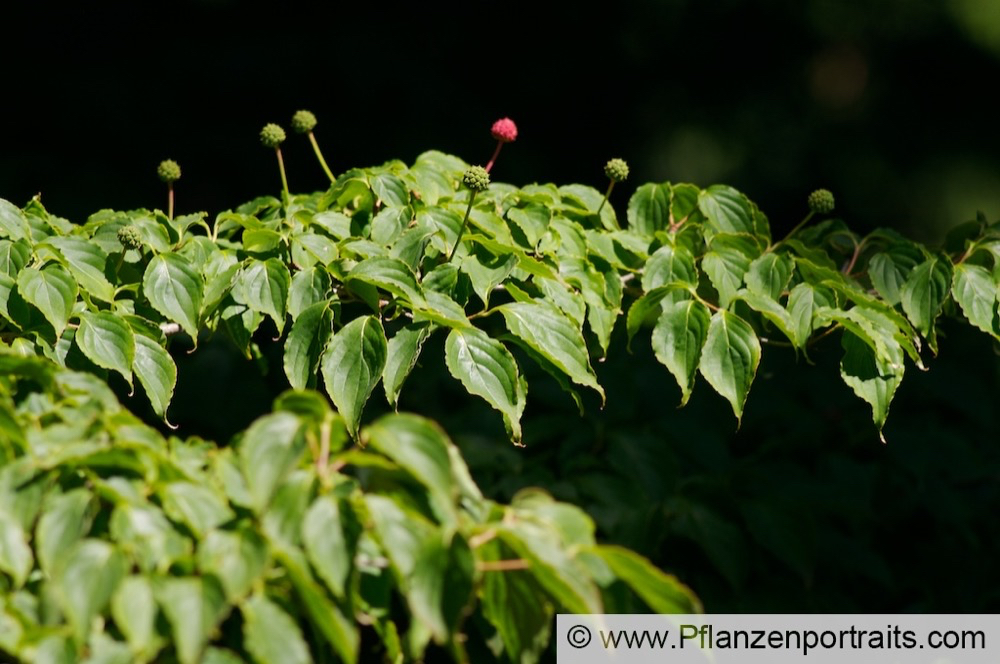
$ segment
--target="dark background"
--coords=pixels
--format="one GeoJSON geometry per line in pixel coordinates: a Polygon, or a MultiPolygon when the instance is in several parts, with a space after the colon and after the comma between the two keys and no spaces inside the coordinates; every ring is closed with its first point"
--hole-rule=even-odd
{"type": "MultiPolygon", "coordinates": [[[[256,139],[264,122],[287,123],[295,109],[310,108],[320,118],[316,133],[334,172],[440,149],[480,163],[492,153],[489,124],[505,114],[517,121],[521,137],[505,150],[493,176],[513,182],[603,183],[601,167],[609,157],[624,157],[633,167],[629,185],[664,179],[733,184],[761,205],[778,234],[801,219],[807,192],[822,186],[835,191],[839,213],[857,230],[886,225],[931,243],[981,208],[992,221],[1000,215],[1000,144],[991,92],[1000,80],[1000,9],[988,0],[793,0],[760,2],[671,0],[559,5],[544,3],[423,3],[405,11],[382,3],[326,4],[181,0],[177,2],[4,5],[0,12],[0,128],[0,196],[21,204],[38,192],[51,212],[80,221],[99,208],[163,207],[165,196],[154,169],[164,157],[181,162],[177,210],[217,212],[280,187],[273,159],[256,139]]],[[[999,611],[1000,462],[996,408],[1000,373],[990,340],[959,325],[945,324],[940,357],[927,359],[927,374],[910,367],[886,427],[887,446],[879,442],[866,407],[839,381],[837,339],[822,343],[810,364],[768,347],[739,434],[726,404],[700,383],[688,408],[674,410],[680,394],[642,343],[631,356],[619,348],[598,370],[611,398],[605,412],[590,402],[584,419],[546,377],[531,375],[525,451],[507,446],[496,413],[469,400],[436,362],[427,359],[403,394],[402,407],[438,417],[462,445],[479,480],[493,496],[508,497],[521,485],[540,485],[589,509],[604,537],[635,547],[688,582],[714,611],[999,611]]],[[[206,343],[192,356],[177,355],[181,376],[172,416],[182,431],[224,440],[260,413],[285,385],[279,371],[265,374],[221,344],[206,343]]],[[[309,190],[326,184],[304,140],[293,137],[284,151],[292,189],[309,190]]],[[[611,201],[622,209],[632,188],[626,185],[611,201]]]]}

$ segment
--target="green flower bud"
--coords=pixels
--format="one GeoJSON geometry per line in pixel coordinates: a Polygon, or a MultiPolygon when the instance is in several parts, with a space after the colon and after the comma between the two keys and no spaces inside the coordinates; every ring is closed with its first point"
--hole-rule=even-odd
{"type": "Polygon", "coordinates": [[[164,182],[171,183],[180,179],[181,175],[181,170],[178,164],[172,160],[164,160],[159,165],[157,169],[158,177],[164,182]]]}
{"type": "Polygon", "coordinates": [[[260,131],[260,138],[263,145],[270,148],[277,148],[285,140],[286,136],[285,131],[278,125],[273,123],[269,123],[260,131]]]}
{"type": "Polygon", "coordinates": [[[314,114],[307,110],[298,110],[293,116],[291,122],[291,126],[294,131],[298,133],[307,133],[313,130],[317,124],[317,120],[314,114]]]}
{"type": "Polygon", "coordinates": [[[490,178],[488,172],[482,166],[471,166],[464,174],[463,181],[466,186],[473,191],[477,192],[486,190],[490,183],[490,178]]]}
{"type": "Polygon", "coordinates": [[[117,233],[118,240],[126,250],[139,250],[143,245],[142,237],[138,229],[134,226],[130,225],[120,227],[117,233]]]}
{"type": "Polygon", "coordinates": [[[835,206],[835,202],[833,194],[828,190],[824,189],[820,189],[812,192],[807,198],[809,210],[817,214],[828,214],[834,210],[835,206]]]}
{"type": "Polygon", "coordinates": [[[608,178],[615,182],[621,182],[627,179],[629,172],[629,168],[625,161],[621,159],[616,158],[608,161],[604,168],[605,173],[608,178]]]}

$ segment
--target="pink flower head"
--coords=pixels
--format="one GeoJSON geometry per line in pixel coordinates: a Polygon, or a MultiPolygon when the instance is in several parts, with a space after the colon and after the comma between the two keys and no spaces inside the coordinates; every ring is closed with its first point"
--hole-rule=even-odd
{"type": "Polygon", "coordinates": [[[491,132],[494,138],[502,142],[513,142],[517,137],[517,128],[514,122],[508,118],[501,118],[492,125],[491,132]]]}

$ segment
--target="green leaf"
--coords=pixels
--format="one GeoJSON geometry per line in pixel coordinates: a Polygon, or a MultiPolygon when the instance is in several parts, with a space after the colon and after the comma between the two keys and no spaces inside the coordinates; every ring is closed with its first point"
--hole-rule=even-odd
{"type": "Polygon", "coordinates": [[[343,418],[352,437],[356,437],[363,408],[379,380],[386,365],[387,344],[381,323],[377,318],[366,316],[354,319],[334,335],[327,346],[322,359],[322,372],[327,392],[343,418]]]}
{"type": "Polygon", "coordinates": [[[197,344],[200,311],[202,306],[203,286],[201,279],[184,256],[173,253],[164,253],[154,257],[147,266],[143,279],[143,292],[153,307],[169,320],[178,322],[197,344]]]}
{"type": "Polygon", "coordinates": [[[321,354],[332,332],[332,317],[328,302],[317,302],[301,312],[294,322],[285,343],[283,362],[284,371],[292,387],[300,390],[315,384],[315,377],[321,354]]]}
{"type": "Polygon", "coordinates": [[[672,297],[692,289],[691,285],[679,282],[671,282],[650,290],[635,301],[628,310],[626,325],[629,345],[636,333],[648,318],[653,317],[658,320],[665,305],[672,304],[679,300],[672,297]]]}
{"type": "Polygon", "coordinates": [[[413,216],[412,208],[408,207],[387,207],[378,212],[372,220],[370,237],[372,241],[385,246],[392,246],[405,230],[413,216]]]}
{"type": "Polygon", "coordinates": [[[131,559],[144,571],[166,571],[174,561],[190,553],[191,545],[190,540],[180,535],[158,507],[150,504],[136,504],[120,503],[111,514],[110,529],[113,540],[129,552],[131,559]]]}
{"type": "Polygon", "coordinates": [[[164,511],[171,519],[184,523],[200,538],[213,529],[234,518],[234,513],[216,491],[209,487],[188,482],[179,481],[166,484],[160,491],[164,511]]]}
{"type": "Polygon", "coordinates": [[[794,340],[800,348],[803,348],[815,329],[814,320],[816,312],[822,307],[833,306],[834,302],[831,292],[825,290],[806,283],[800,283],[793,288],[787,300],[787,309],[794,332],[794,340]]]}
{"type": "Polygon", "coordinates": [[[169,353],[157,342],[142,334],[135,334],[135,351],[132,367],[148,397],[155,413],[161,417],[165,417],[167,407],[171,402],[177,378],[177,367],[169,353]]]}
{"type": "Polygon", "coordinates": [[[244,618],[243,633],[243,645],[258,664],[268,664],[279,662],[290,664],[309,664],[313,661],[307,645],[298,624],[283,609],[260,594],[256,594],[240,606],[244,618]]]}
{"type": "Polygon", "coordinates": [[[48,574],[52,576],[73,545],[88,533],[90,525],[91,492],[85,489],[76,489],[51,499],[41,515],[35,533],[35,548],[41,568],[48,574]]]}
{"type": "Polygon", "coordinates": [[[237,602],[248,593],[265,572],[268,556],[267,544],[261,536],[249,529],[240,529],[235,531],[223,530],[213,530],[200,542],[198,550],[198,568],[201,573],[214,575],[221,583],[228,601],[237,602]]]}
{"type": "Polygon", "coordinates": [[[275,258],[270,258],[265,261],[250,259],[237,278],[237,282],[242,284],[242,295],[247,305],[253,310],[271,317],[277,328],[279,335],[283,332],[287,310],[287,302],[291,280],[288,270],[284,263],[275,258]]]}
{"type": "Polygon", "coordinates": [[[47,239],[45,243],[55,248],[66,262],[67,267],[82,289],[92,296],[109,303],[114,301],[115,290],[105,276],[104,271],[108,256],[99,246],[80,237],[75,236],[63,237],[54,236],[47,239]]]}
{"type": "Polygon", "coordinates": [[[319,302],[327,301],[331,283],[330,276],[325,270],[315,267],[297,272],[291,281],[288,304],[288,312],[294,320],[308,307],[319,302]]]}
{"type": "Polygon", "coordinates": [[[766,319],[776,326],[797,349],[804,346],[805,340],[798,337],[798,329],[789,312],[775,300],[766,295],[754,294],[743,288],[735,294],[734,299],[744,302],[753,310],[759,313],[766,319]]]}
{"type": "Polygon", "coordinates": [[[510,661],[520,664],[539,664],[549,641],[555,610],[542,588],[529,571],[511,571],[502,573],[489,573],[484,575],[481,597],[481,608],[483,615],[497,630],[510,661]]]}
{"type": "Polygon", "coordinates": [[[32,250],[26,241],[12,242],[8,240],[0,240],[0,274],[5,274],[12,279],[16,279],[17,275],[28,263],[32,254],[32,250]]]}
{"type": "Polygon", "coordinates": [[[603,402],[605,397],[604,390],[599,384],[590,363],[580,328],[552,305],[540,302],[513,302],[497,308],[504,318],[508,329],[511,333],[545,358],[577,384],[594,389],[600,394],[603,402]]]}
{"type": "Polygon", "coordinates": [[[370,179],[370,183],[372,190],[378,198],[384,205],[392,207],[399,207],[408,205],[409,201],[409,192],[405,182],[395,175],[383,173],[376,176],[370,179]]]}
{"type": "Polygon", "coordinates": [[[669,184],[661,184],[647,183],[639,187],[629,200],[627,211],[628,224],[631,229],[645,236],[651,236],[657,231],[668,229],[670,222],[670,207],[671,189],[669,184]]]}
{"type": "Polygon", "coordinates": [[[257,419],[247,431],[239,446],[239,454],[243,473],[255,508],[258,513],[263,513],[278,488],[291,470],[297,466],[300,457],[305,448],[305,440],[299,419],[290,413],[274,413],[257,419]]]}
{"type": "Polygon", "coordinates": [[[131,328],[122,318],[106,312],[95,313],[83,312],[80,317],[81,322],[74,338],[75,342],[86,357],[99,367],[115,371],[122,375],[128,383],[132,386],[132,368],[136,351],[136,340],[131,328]]]}
{"type": "Polygon", "coordinates": [[[468,545],[459,535],[452,533],[439,533],[437,537],[429,538],[419,552],[406,595],[409,606],[415,618],[419,619],[439,644],[448,641],[461,613],[465,611],[473,588],[472,578],[475,572],[475,563],[468,545]]]}
{"type": "Polygon", "coordinates": [[[691,393],[710,325],[710,313],[705,305],[695,300],[686,300],[666,307],[656,324],[652,334],[652,346],[657,359],[666,366],[676,380],[682,392],[681,406],[687,403],[691,393]]]}
{"type": "Polygon", "coordinates": [[[750,207],[745,197],[739,192],[731,187],[723,185],[713,185],[701,191],[698,197],[698,207],[705,216],[710,227],[714,230],[721,233],[747,233],[752,234],[755,230],[750,207]]]}
{"type": "Polygon", "coordinates": [[[894,365],[879,358],[869,344],[850,331],[844,331],[842,342],[845,353],[841,363],[841,375],[843,379],[859,397],[866,401],[872,408],[873,420],[884,443],[881,431],[886,420],[891,402],[895,392],[901,382],[905,368],[903,364],[894,365]]]}
{"type": "Polygon", "coordinates": [[[619,579],[627,585],[646,603],[653,612],[661,614],[696,614],[702,611],[701,603],[693,593],[675,577],[667,574],[658,569],[646,558],[630,550],[618,546],[602,545],[594,548],[594,552],[604,560],[619,579]]]}
{"type": "Polygon", "coordinates": [[[461,264],[461,271],[468,275],[474,291],[483,302],[485,307],[489,307],[489,300],[491,292],[508,277],[516,266],[517,260],[514,255],[494,256],[482,249],[474,250],[462,257],[461,264]]]}
{"type": "Polygon", "coordinates": [[[342,521],[340,505],[337,499],[329,495],[324,495],[316,499],[306,514],[302,524],[302,537],[305,550],[310,562],[327,586],[337,598],[344,599],[353,557],[346,538],[342,521]]]}
{"type": "Polygon", "coordinates": [[[17,275],[17,284],[20,295],[28,302],[38,308],[53,327],[57,337],[61,336],[71,314],[78,294],[78,286],[72,277],[61,265],[49,264],[41,269],[25,268],[17,275]]]}
{"type": "Polygon", "coordinates": [[[526,389],[519,374],[517,365],[511,353],[499,342],[477,328],[452,329],[445,343],[445,360],[450,373],[461,382],[468,392],[481,397],[502,413],[506,427],[515,442],[519,442],[521,437],[520,418],[524,409],[526,397],[526,389]]]}
{"type": "Polygon", "coordinates": [[[709,245],[710,251],[706,253],[702,261],[702,268],[719,294],[719,306],[726,308],[730,300],[741,287],[752,260],[759,255],[759,247],[750,235],[720,234],[714,237],[709,245]]]}
{"type": "Polygon", "coordinates": [[[564,544],[549,524],[542,524],[530,519],[516,519],[496,527],[500,540],[512,549],[516,555],[529,563],[529,570],[536,580],[561,606],[563,613],[603,613],[600,594],[595,584],[579,563],[573,560],[564,544]]]}
{"type": "Polygon", "coordinates": [[[158,612],[151,584],[145,576],[129,576],[120,583],[111,600],[111,613],[116,625],[124,635],[133,651],[150,655],[154,654],[155,644],[159,639],[155,629],[155,622],[158,612]]]}
{"type": "Polygon", "coordinates": [[[313,580],[301,555],[297,555],[297,551],[277,551],[277,558],[286,570],[304,609],[315,629],[315,633],[322,635],[345,664],[354,664],[357,660],[359,636],[354,617],[347,617],[337,605],[329,601],[328,597],[313,580]]]}
{"type": "Polygon", "coordinates": [[[522,208],[512,208],[507,211],[507,218],[521,230],[530,247],[534,249],[546,231],[551,218],[551,210],[546,206],[532,203],[522,208]]]}
{"type": "Polygon", "coordinates": [[[952,280],[951,261],[935,256],[915,268],[910,274],[900,291],[901,303],[904,311],[917,330],[929,340],[932,349],[936,351],[936,336],[933,331],[934,323],[950,290],[952,280]]]}
{"type": "Polygon", "coordinates": [[[450,524],[455,522],[457,518],[455,507],[458,491],[453,475],[449,449],[451,445],[443,431],[432,421],[413,415],[394,414],[382,417],[366,429],[368,444],[392,460],[411,475],[427,489],[431,508],[439,521],[450,524]]]}
{"type": "Polygon", "coordinates": [[[665,245],[652,254],[645,264],[642,275],[641,284],[644,291],[648,292],[658,287],[674,282],[679,282],[697,286],[698,282],[698,275],[694,257],[689,250],[682,246],[675,246],[665,245]]]}
{"type": "Polygon", "coordinates": [[[399,329],[387,345],[387,359],[382,378],[387,400],[395,410],[398,404],[398,396],[406,379],[416,364],[423,345],[426,340],[436,328],[433,324],[426,323],[411,323],[399,329]]]}
{"type": "Polygon", "coordinates": [[[997,286],[989,272],[984,267],[962,263],[954,268],[952,293],[969,322],[979,329],[1000,340],[1000,324],[997,311],[997,286]]]}
{"type": "Polygon", "coordinates": [[[19,588],[24,585],[31,570],[33,562],[32,552],[27,542],[26,534],[18,521],[0,510],[0,570],[10,575],[15,588],[19,588]]]}
{"type": "Polygon", "coordinates": [[[419,306],[423,301],[423,297],[412,270],[402,261],[394,258],[384,257],[376,257],[366,259],[355,265],[345,277],[345,281],[356,280],[382,289],[398,297],[402,297],[412,304],[419,306]]]}
{"type": "Polygon", "coordinates": [[[760,344],[752,328],[742,318],[722,309],[712,316],[699,368],[702,374],[717,392],[729,401],[738,420],[741,420],[745,401],[759,364],[761,351],[760,344]]]}
{"type": "Polygon", "coordinates": [[[18,207],[3,199],[0,199],[0,235],[6,236],[16,241],[29,237],[29,229],[27,219],[22,211],[18,207]]]}
{"type": "Polygon", "coordinates": [[[94,617],[102,612],[108,604],[126,570],[124,561],[120,553],[108,543],[94,539],[86,539],[78,542],[66,556],[54,579],[60,603],[72,626],[77,643],[83,644],[91,630],[91,623],[94,617]]]}
{"type": "Polygon", "coordinates": [[[794,266],[792,261],[788,256],[783,254],[767,253],[754,260],[750,265],[745,278],[748,289],[751,293],[777,301],[787,286],[791,277],[794,266]]]}
{"type": "Polygon", "coordinates": [[[228,610],[223,591],[213,576],[199,578],[191,577],[183,578],[171,577],[160,580],[154,587],[156,598],[171,626],[178,659],[181,664],[197,664],[201,659],[201,655],[210,637],[228,610]]]}
{"type": "Polygon", "coordinates": [[[905,242],[896,242],[888,247],[886,251],[875,254],[869,259],[867,270],[872,284],[878,292],[889,304],[894,306],[901,303],[901,290],[908,276],[916,266],[924,260],[923,254],[917,247],[905,242]]]}

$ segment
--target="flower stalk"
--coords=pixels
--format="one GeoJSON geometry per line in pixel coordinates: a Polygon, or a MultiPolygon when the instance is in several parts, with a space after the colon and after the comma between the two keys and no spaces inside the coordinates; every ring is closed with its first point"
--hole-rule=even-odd
{"type": "Polygon", "coordinates": [[[629,168],[626,162],[618,158],[608,160],[604,168],[604,172],[609,179],[609,185],[598,209],[597,214],[599,215],[610,196],[616,183],[626,180],[629,174],[629,168]]]}
{"type": "Polygon", "coordinates": [[[278,125],[273,123],[269,123],[261,130],[260,135],[261,142],[265,147],[274,148],[277,158],[282,184],[282,189],[283,203],[286,208],[289,205],[290,197],[283,159],[280,146],[284,141],[286,137],[285,131],[278,125]]]}
{"type": "Polygon", "coordinates": [[[317,120],[314,114],[307,110],[299,110],[293,116],[291,122],[292,129],[297,133],[307,135],[316,157],[325,173],[331,182],[335,182],[335,177],[326,162],[314,134],[313,130],[317,124],[317,120]]]}
{"type": "Polygon", "coordinates": [[[178,164],[172,160],[164,160],[158,165],[157,172],[160,179],[167,184],[168,190],[168,219],[173,221],[174,213],[174,182],[180,179],[181,175],[181,170],[178,164]]]}
{"type": "Polygon", "coordinates": [[[472,166],[467,170],[463,176],[463,182],[470,190],[470,197],[464,218],[455,243],[448,257],[448,263],[452,260],[460,244],[466,228],[477,193],[486,190],[490,183],[489,173],[485,168],[478,166],[472,166]]]}
{"type": "Polygon", "coordinates": [[[492,136],[497,140],[497,144],[494,153],[485,167],[485,171],[489,173],[494,165],[504,144],[515,141],[518,133],[516,125],[510,118],[505,117],[498,120],[492,125],[491,132],[492,136]]]}

